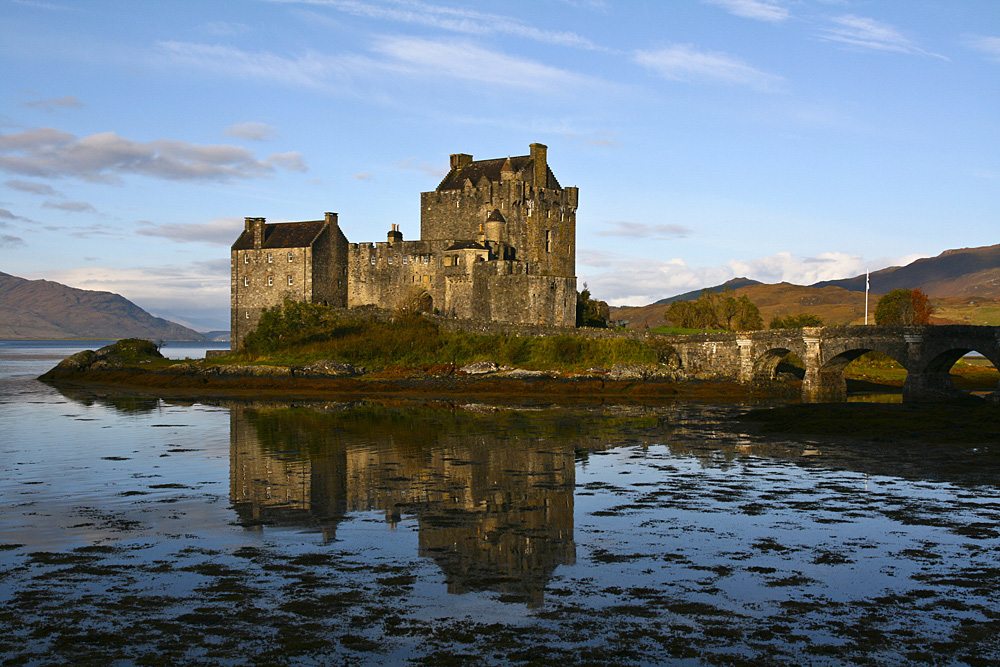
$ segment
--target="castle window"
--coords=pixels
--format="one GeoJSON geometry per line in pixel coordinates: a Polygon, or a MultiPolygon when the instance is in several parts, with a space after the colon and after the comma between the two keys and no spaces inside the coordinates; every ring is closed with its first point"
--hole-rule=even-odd
{"type": "Polygon", "coordinates": [[[267,261],[268,263],[272,263],[273,261],[273,255],[272,253],[268,253],[267,257],[267,261]]]}
{"type": "Polygon", "coordinates": [[[393,264],[394,258],[391,256],[389,256],[388,259],[388,264],[391,265],[393,264]]]}
{"type": "Polygon", "coordinates": [[[545,252],[551,252],[551,230],[546,230],[545,237],[545,252]]]}
{"type": "Polygon", "coordinates": [[[408,262],[408,256],[406,255],[405,254],[402,258],[402,262],[405,266],[408,262]]]}
{"type": "Polygon", "coordinates": [[[428,255],[424,255],[423,258],[423,262],[424,264],[428,264],[430,259],[430,256],[428,255]]]}
{"type": "Polygon", "coordinates": [[[245,318],[248,319],[250,318],[250,314],[249,311],[245,311],[245,318]]]}
{"type": "MultiPolygon", "coordinates": [[[[289,274],[287,277],[287,281],[288,285],[293,285],[293,276],[289,274]]],[[[338,282],[338,287],[339,285],[339,280],[338,282]]]]}
{"type": "Polygon", "coordinates": [[[249,277],[244,277],[243,282],[244,286],[247,287],[249,286],[249,277]]]}
{"type": "Polygon", "coordinates": [[[372,265],[375,265],[377,261],[377,258],[374,256],[372,256],[370,260],[372,265]]]}
{"type": "Polygon", "coordinates": [[[273,284],[273,276],[269,275],[267,278],[267,284],[268,286],[272,286],[273,284]]]}
{"type": "Polygon", "coordinates": [[[250,259],[249,253],[245,253],[244,256],[244,263],[249,265],[250,259]]]}
{"type": "Polygon", "coordinates": [[[293,253],[291,252],[289,252],[287,256],[288,257],[288,261],[289,263],[293,262],[293,253]]]}

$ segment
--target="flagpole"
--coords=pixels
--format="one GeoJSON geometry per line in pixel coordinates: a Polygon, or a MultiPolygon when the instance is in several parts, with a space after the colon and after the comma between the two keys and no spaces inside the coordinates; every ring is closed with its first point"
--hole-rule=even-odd
{"type": "Polygon", "coordinates": [[[866,279],[865,302],[865,325],[868,326],[868,315],[869,293],[869,272],[866,267],[866,279]]]}

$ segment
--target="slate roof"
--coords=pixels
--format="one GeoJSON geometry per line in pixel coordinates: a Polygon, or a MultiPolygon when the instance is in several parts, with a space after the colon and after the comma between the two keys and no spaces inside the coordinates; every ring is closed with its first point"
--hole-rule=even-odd
{"type": "MultiPolygon", "coordinates": [[[[474,161],[461,169],[452,169],[439,184],[436,191],[454,190],[463,189],[466,179],[470,179],[476,186],[484,175],[491,182],[501,182],[501,172],[506,161],[509,160],[514,173],[531,173],[534,164],[529,154],[515,157],[491,159],[474,161]]],[[[551,170],[547,169],[547,187],[553,189],[560,189],[560,185],[551,170]]]]}
{"type": "MultiPolygon", "coordinates": [[[[326,224],[325,220],[300,222],[264,224],[264,238],[261,247],[265,249],[310,247],[316,239],[326,224]]],[[[253,249],[253,232],[244,230],[240,236],[232,246],[232,250],[244,250],[253,249]]]]}
{"type": "Polygon", "coordinates": [[[487,248],[475,241],[458,241],[445,249],[447,251],[467,249],[486,250],[487,248]]]}
{"type": "Polygon", "coordinates": [[[505,223],[506,221],[499,209],[494,209],[492,213],[487,217],[487,222],[494,221],[503,222],[505,223]]]}

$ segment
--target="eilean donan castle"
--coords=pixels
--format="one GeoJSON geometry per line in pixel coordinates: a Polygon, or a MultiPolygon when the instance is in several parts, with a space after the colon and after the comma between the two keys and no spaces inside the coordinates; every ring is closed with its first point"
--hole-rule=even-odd
{"type": "Polygon", "coordinates": [[[388,309],[415,303],[427,311],[463,319],[557,326],[574,326],[576,305],[575,228],[578,188],[561,186],[547,164],[546,146],[534,142],[528,155],[476,161],[468,154],[451,154],[450,170],[434,191],[421,193],[420,240],[405,241],[398,225],[392,224],[384,243],[350,243],[339,227],[336,213],[326,213],[323,220],[269,224],[262,218],[245,218],[245,229],[231,248],[231,330],[233,350],[239,349],[245,336],[255,328],[263,309],[281,304],[285,298],[342,307],[373,305],[388,309]]]}

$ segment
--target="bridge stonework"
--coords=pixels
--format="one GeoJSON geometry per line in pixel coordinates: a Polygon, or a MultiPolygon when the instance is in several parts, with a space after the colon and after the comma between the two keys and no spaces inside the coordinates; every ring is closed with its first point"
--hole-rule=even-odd
{"type": "Polygon", "coordinates": [[[804,362],[803,399],[807,401],[842,401],[846,395],[845,367],[867,351],[881,352],[901,364],[908,371],[903,390],[903,401],[930,401],[949,400],[959,393],[954,386],[949,372],[954,363],[970,351],[979,353],[1000,369],[1000,327],[961,325],[926,325],[902,327],[857,326],[819,327],[665,337],[677,350],[683,369],[696,376],[726,377],[746,383],[773,378],[779,360],[791,351],[804,362]]]}

